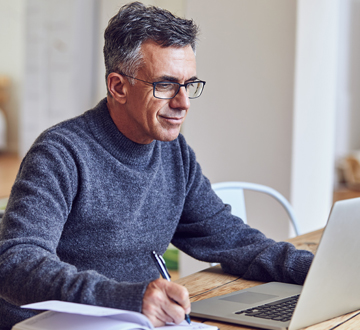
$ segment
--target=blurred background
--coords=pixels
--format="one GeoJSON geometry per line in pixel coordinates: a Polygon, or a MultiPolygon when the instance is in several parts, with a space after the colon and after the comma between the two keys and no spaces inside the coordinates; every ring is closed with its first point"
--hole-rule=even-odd
{"type": "MultiPolygon", "coordinates": [[[[344,159],[360,150],[360,92],[360,0],[155,0],[141,2],[163,7],[180,16],[194,19],[200,27],[201,32],[197,50],[198,77],[207,82],[202,98],[193,101],[188,117],[183,127],[183,133],[196,153],[204,173],[213,183],[223,181],[248,181],[268,185],[282,193],[293,205],[303,233],[324,227],[335,196],[352,192],[356,195],[357,184],[344,186],[344,159]]],[[[20,161],[36,137],[45,129],[58,122],[80,114],[97,104],[106,94],[102,53],[103,33],[108,21],[127,0],[0,0],[0,96],[2,144],[0,139],[0,187],[12,183],[20,161]],[[1,166],[10,160],[16,160],[10,164],[11,175],[1,171],[1,166]]],[[[269,236],[281,241],[293,235],[285,211],[268,197],[249,194],[247,198],[249,224],[259,228],[269,236]]]]}

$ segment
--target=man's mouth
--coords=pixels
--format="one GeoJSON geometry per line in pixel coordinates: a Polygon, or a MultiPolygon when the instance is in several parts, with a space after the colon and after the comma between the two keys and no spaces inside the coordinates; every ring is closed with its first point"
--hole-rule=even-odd
{"type": "Polygon", "coordinates": [[[184,118],[184,117],[181,116],[181,117],[168,116],[160,115],[161,118],[168,122],[173,124],[177,124],[182,123],[182,122],[184,118]]]}

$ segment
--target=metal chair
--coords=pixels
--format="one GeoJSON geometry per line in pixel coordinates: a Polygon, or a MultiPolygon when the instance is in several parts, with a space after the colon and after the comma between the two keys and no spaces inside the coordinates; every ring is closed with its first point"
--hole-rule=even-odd
{"type": "Polygon", "coordinates": [[[273,188],[264,185],[246,182],[222,182],[218,183],[212,184],[213,189],[216,193],[223,201],[225,203],[231,205],[233,214],[241,218],[245,222],[247,222],[245,201],[244,194],[244,190],[250,190],[259,192],[267,194],[271,196],[277,200],[285,209],[287,213],[294,228],[296,235],[300,235],[299,227],[292,207],[286,198],[273,188]]]}

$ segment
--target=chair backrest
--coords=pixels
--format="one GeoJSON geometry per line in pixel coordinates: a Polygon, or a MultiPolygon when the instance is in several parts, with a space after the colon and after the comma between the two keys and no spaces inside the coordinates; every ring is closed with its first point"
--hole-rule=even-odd
{"type": "Polygon", "coordinates": [[[247,222],[245,200],[244,194],[244,190],[251,190],[256,191],[267,194],[271,196],[277,200],[285,209],[291,221],[295,231],[296,235],[300,235],[299,227],[292,207],[285,197],[273,188],[263,185],[253,183],[245,182],[221,182],[219,183],[212,184],[212,188],[216,193],[223,201],[225,203],[231,205],[233,214],[241,218],[245,222],[247,222]]]}

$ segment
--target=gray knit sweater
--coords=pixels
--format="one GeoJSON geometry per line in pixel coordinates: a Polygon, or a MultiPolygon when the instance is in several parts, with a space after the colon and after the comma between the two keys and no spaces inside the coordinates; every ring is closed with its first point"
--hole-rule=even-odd
{"type": "Polygon", "coordinates": [[[204,176],[192,150],[181,135],[172,142],[154,141],[148,145],[142,145],[132,142],[119,132],[110,116],[104,99],[93,109],[78,117],[59,124],[47,130],[37,139],[24,159],[13,187],[5,215],[0,225],[0,329],[10,329],[13,324],[33,315],[33,312],[22,309],[16,306],[33,302],[53,299],[141,311],[143,294],[149,282],[160,276],[151,258],[151,251],[155,250],[162,255],[170,242],[192,256],[203,261],[221,263],[224,271],[255,280],[268,281],[272,280],[299,283],[303,282],[313,257],[311,253],[297,250],[289,243],[276,243],[230,214],[230,207],[223,204],[211,189],[210,181],[204,176]]]}

